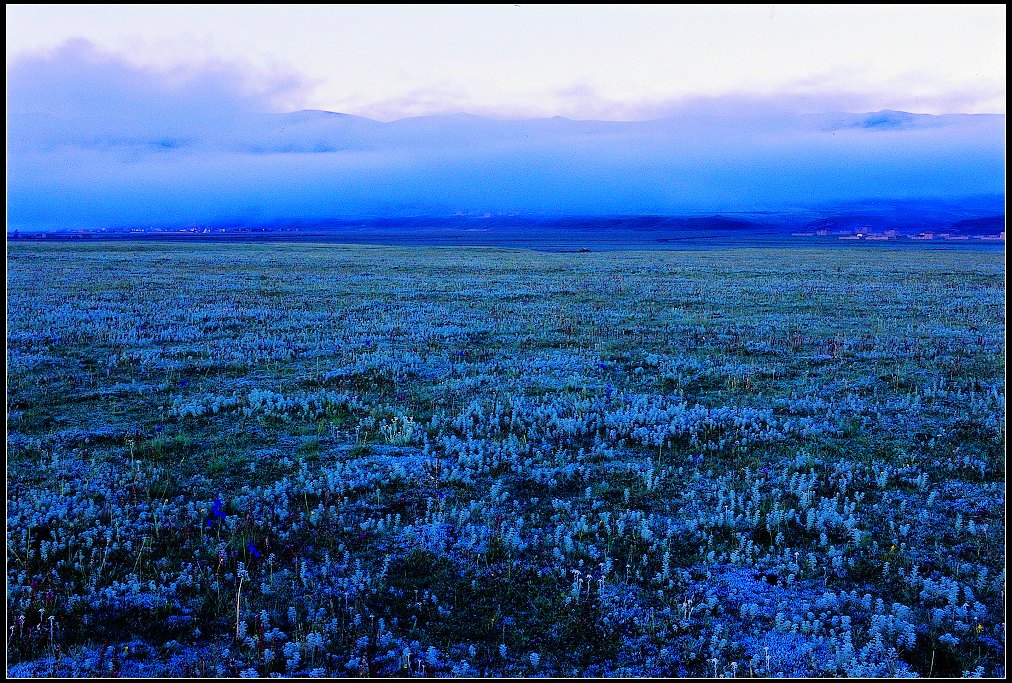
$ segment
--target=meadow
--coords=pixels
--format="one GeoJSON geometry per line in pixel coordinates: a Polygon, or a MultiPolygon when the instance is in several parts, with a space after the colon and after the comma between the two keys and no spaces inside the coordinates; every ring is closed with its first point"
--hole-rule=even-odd
{"type": "Polygon", "coordinates": [[[817,248],[552,253],[490,248],[408,248],[295,243],[8,242],[7,373],[7,673],[11,676],[1005,676],[1005,273],[1003,252],[817,248]]]}

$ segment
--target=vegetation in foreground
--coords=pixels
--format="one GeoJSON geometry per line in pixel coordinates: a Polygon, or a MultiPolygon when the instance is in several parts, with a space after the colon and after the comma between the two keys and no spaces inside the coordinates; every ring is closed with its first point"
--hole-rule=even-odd
{"type": "Polygon", "coordinates": [[[499,250],[370,248],[327,245],[115,243],[10,243],[8,255],[7,607],[8,675],[296,676],[776,676],[1004,675],[1005,335],[1003,254],[970,251],[758,250],[552,254],[499,250]]]}

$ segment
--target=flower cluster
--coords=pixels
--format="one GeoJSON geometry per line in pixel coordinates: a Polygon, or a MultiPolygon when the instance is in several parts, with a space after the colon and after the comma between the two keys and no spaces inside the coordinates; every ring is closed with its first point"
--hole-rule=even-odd
{"type": "Polygon", "coordinates": [[[88,245],[40,241],[12,244],[8,262],[8,674],[12,676],[592,676],[811,676],[1004,675],[1004,266],[1000,255],[974,251],[904,250],[885,262],[869,251],[633,251],[582,255],[506,251],[398,250],[330,245],[97,243],[88,245]]]}

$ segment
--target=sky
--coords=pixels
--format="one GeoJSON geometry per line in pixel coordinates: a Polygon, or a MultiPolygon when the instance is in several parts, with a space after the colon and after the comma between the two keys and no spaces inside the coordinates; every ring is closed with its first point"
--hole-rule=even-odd
{"type": "Polygon", "coordinates": [[[24,53],[50,49],[78,37],[139,64],[176,68],[182,63],[229,61],[267,78],[289,76],[299,81],[276,105],[288,109],[317,108],[387,120],[422,114],[467,112],[512,116],[565,116],[573,118],[642,118],[678,99],[736,92],[850,95],[863,109],[899,109],[930,113],[1005,113],[1005,6],[690,6],[653,5],[299,6],[108,6],[7,5],[7,64],[24,53]]]}
{"type": "Polygon", "coordinates": [[[61,6],[7,5],[8,228],[28,229],[312,219],[343,216],[470,212],[629,213],[742,209],[878,196],[903,198],[1004,193],[1005,6],[527,6],[61,6]],[[936,115],[926,117],[840,118],[882,109],[936,115]],[[306,108],[365,118],[293,115],[306,108]]]}

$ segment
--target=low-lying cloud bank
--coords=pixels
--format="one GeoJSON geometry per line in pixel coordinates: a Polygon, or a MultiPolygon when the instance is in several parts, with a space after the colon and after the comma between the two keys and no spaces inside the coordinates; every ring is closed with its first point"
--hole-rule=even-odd
{"type": "Polygon", "coordinates": [[[166,71],[145,68],[76,40],[52,53],[19,57],[8,66],[8,228],[14,230],[255,223],[369,216],[448,215],[459,212],[593,215],[772,209],[864,198],[951,198],[1004,192],[1004,115],[920,115],[889,111],[870,113],[807,113],[794,96],[729,96],[686,103],[662,118],[644,121],[581,121],[559,118],[501,119],[460,114],[417,117],[387,122],[320,111],[272,113],[308,86],[290,74],[265,75],[236,63],[203,64],[166,71]]]}

